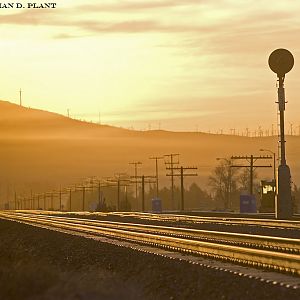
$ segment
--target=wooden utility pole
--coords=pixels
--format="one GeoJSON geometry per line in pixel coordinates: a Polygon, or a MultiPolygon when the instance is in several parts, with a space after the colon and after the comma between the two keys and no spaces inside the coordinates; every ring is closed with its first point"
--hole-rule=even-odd
{"type": "Polygon", "coordinates": [[[156,172],[156,196],[158,199],[159,195],[159,184],[158,169],[158,161],[159,159],[163,159],[164,157],[155,156],[153,157],[148,158],[154,160],[155,160],[156,172]]]}
{"type": "MultiPolygon", "coordinates": [[[[109,185],[117,187],[117,201],[116,210],[119,211],[120,211],[120,203],[121,187],[125,187],[129,186],[132,182],[129,178],[129,176],[125,173],[116,173],[114,177],[112,178],[108,178],[107,181],[109,183],[115,183],[115,185],[109,185]]],[[[133,178],[138,178],[135,176],[130,176],[133,178]]],[[[137,182],[135,180],[135,182],[137,186],[137,182]]]]}
{"type": "Polygon", "coordinates": [[[243,168],[241,167],[249,168],[250,173],[250,177],[249,190],[250,195],[253,195],[253,178],[254,170],[257,168],[263,168],[272,167],[272,165],[254,165],[254,164],[257,160],[266,159],[272,159],[272,156],[257,156],[251,155],[249,156],[233,156],[232,155],[231,160],[245,160],[250,164],[248,165],[231,165],[231,167],[236,167],[243,168]]]}
{"type": "MultiPolygon", "coordinates": [[[[135,171],[134,179],[135,178],[137,178],[138,177],[137,172],[137,166],[142,164],[142,163],[138,161],[136,161],[128,163],[131,165],[134,165],[135,171]]],[[[138,184],[136,180],[136,199],[137,201],[138,188],[138,184]]]]}
{"type": "Polygon", "coordinates": [[[147,175],[141,175],[143,176],[138,176],[139,180],[140,179],[139,183],[141,183],[142,187],[142,192],[141,209],[143,213],[145,210],[145,183],[154,183],[157,181],[153,179],[157,178],[155,177],[157,176],[147,175]]]}
{"type": "Polygon", "coordinates": [[[174,209],[174,170],[176,167],[174,166],[178,166],[179,162],[179,155],[181,154],[168,154],[163,156],[169,160],[166,161],[165,159],[165,162],[166,170],[170,170],[170,174],[168,174],[166,175],[171,177],[171,197],[172,209],[174,209]]]}
{"type": "MultiPolygon", "coordinates": [[[[180,210],[183,211],[185,210],[184,195],[184,177],[191,176],[198,176],[198,174],[196,173],[184,173],[184,171],[189,170],[196,170],[199,168],[195,167],[186,167],[180,166],[182,167],[174,167],[173,170],[176,170],[180,172],[178,173],[173,174],[173,176],[179,176],[181,180],[181,199],[180,210]]],[[[171,176],[171,174],[167,174],[167,176],[171,176]]]]}

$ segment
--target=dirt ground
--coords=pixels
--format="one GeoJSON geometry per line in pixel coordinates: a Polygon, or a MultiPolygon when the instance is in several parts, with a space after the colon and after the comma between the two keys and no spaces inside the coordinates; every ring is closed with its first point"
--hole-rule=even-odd
{"type": "Polygon", "coordinates": [[[290,289],[227,273],[205,268],[185,262],[174,261],[161,257],[84,238],[46,230],[8,221],[0,220],[0,299],[126,299],[252,299],[286,299],[293,300],[300,299],[300,291],[290,289]]]}

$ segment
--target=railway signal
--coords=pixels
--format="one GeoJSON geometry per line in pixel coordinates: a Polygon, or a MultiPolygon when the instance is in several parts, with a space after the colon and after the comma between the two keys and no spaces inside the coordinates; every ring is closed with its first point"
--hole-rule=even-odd
{"type": "Polygon", "coordinates": [[[288,50],[284,49],[276,49],[270,54],[268,62],[270,68],[273,72],[277,74],[278,82],[278,101],[280,125],[280,164],[278,168],[277,193],[275,209],[276,218],[281,219],[291,219],[293,212],[292,206],[291,185],[291,174],[290,169],[286,162],[285,143],[284,113],[285,109],[286,100],[285,99],[285,91],[284,86],[285,74],[289,72],[293,68],[294,64],[294,58],[292,54],[288,50]]]}

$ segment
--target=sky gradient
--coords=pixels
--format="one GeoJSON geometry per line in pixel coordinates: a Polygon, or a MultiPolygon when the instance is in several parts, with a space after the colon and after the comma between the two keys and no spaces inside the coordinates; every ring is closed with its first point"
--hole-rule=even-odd
{"type": "Polygon", "coordinates": [[[56,9],[0,9],[1,87],[0,99],[18,102],[18,89],[23,88],[23,105],[65,114],[69,108],[72,117],[98,121],[100,110],[102,123],[139,129],[158,128],[173,130],[204,131],[229,131],[231,127],[241,131],[247,127],[253,130],[259,126],[269,130],[276,121],[276,76],[267,66],[268,55],[276,48],[288,48],[295,57],[295,68],[286,76],[287,114],[287,124],[292,123],[298,134],[300,103],[298,99],[300,70],[298,59],[300,55],[300,41],[297,37],[300,29],[299,9],[300,3],[296,1],[265,1],[202,1],[198,0],[134,1],[59,0],[56,9]]]}

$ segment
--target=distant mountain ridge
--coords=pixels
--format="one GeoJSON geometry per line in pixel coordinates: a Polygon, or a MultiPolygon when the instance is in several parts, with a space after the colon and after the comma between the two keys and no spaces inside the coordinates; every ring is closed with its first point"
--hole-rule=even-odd
{"type": "MultiPolygon", "coordinates": [[[[146,131],[136,131],[110,126],[78,121],[55,113],[24,107],[4,101],[0,101],[0,202],[6,194],[13,198],[13,189],[27,194],[31,189],[35,191],[43,191],[82,181],[87,176],[112,176],[118,172],[126,172],[132,175],[133,169],[129,162],[136,161],[144,162],[138,172],[139,174],[154,175],[155,171],[153,161],[148,158],[154,155],[162,155],[172,153],[180,153],[180,165],[197,165],[199,176],[185,182],[195,181],[201,186],[207,188],[208,178],[213,168],[218,164],[217,157],[229,157],[233,155],[270,154],[259,152],[261,148],[277,151],[277,137],[250,138],[237,136],[211,134],[194,132],[146,131]]],[[[292,137],[288,136],[287,141],[287,160],[290,165],[294,183],[300,183],[300,137],[296,136],[292,137]]],[[[165,177],[166,171],[162,160],[159,165],[160,177],[162,184],[169,184],[170,178],[165,177]]],[[[272,168],[263,171],[259,177],[272,178],[272,168]]]]}

